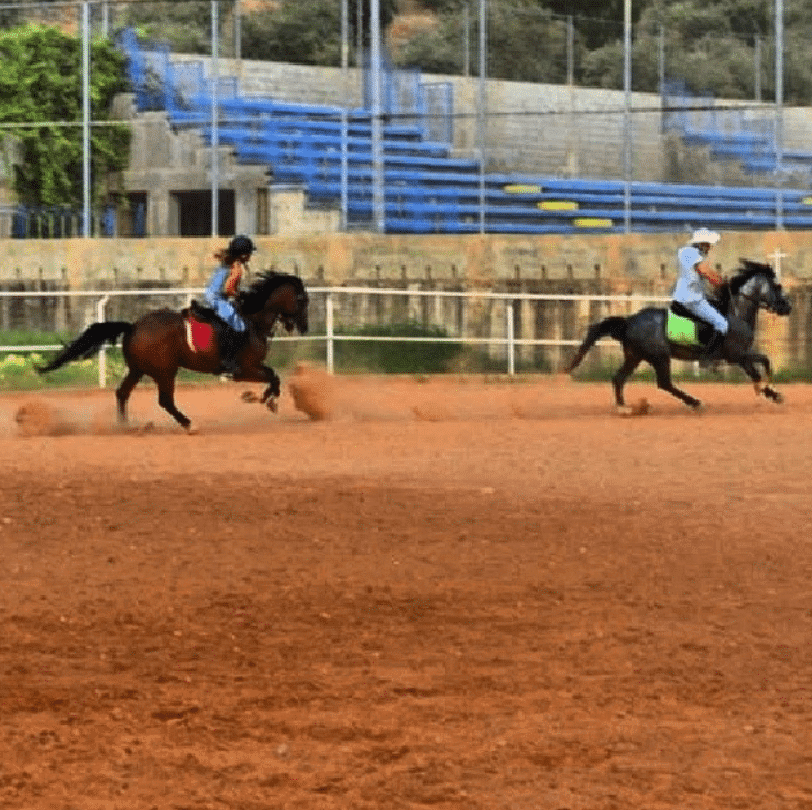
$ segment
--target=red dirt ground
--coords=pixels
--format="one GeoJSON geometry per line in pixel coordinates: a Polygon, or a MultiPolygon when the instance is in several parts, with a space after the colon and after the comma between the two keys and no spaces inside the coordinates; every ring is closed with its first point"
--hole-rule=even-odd
{"type": "Polygon", "coordinates": [[[158,410],[152,388],[136,390],[132,422],[155,430],[118,431],[111,391],[0,397],[0,807],[27,810],[307,809],[602,810],[744,808],[812,808],[811,386],[784,386],[784,406],[756,399],[747,384],[687,384],[708,406],[699,416],[642,381],[630,385],[631,398],[648,397],[651,413],[624,420],[611,412],[609,386],[553,381],[524,382],[335,380],[307,371],[293,380],[324,419],[316,422],[295,409],[287,389],[278,415],[240,401],[240,385],[181,389],[178,405],[196,419],[201,434],[187,437],[158,410]]]}

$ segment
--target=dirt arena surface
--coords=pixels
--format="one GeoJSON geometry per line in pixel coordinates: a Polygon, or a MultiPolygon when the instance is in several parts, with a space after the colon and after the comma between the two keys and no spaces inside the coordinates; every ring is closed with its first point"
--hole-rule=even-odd
{"type": "Polygon", "coordinates": [[[278,415],[239,400],[245,385],[180,389],[177,400],[201,430],[188,437],[158,410],[150,387],[133,394],[133,432],[117,430],[111,391],[0,396],[0,807],[24,810],[369,809],[542,810],[812,808],[812,386],[783,385],[784,406],[757,399],[748,384],[687,384],[708,406],[699,416],[644,381],[631,381],[628,399],[649,398],[648,415],[623,419],[612,412],[609,386],[547,380],[532,382],[332,380],[307,370],[293,379],[316,420],[297,410],[286,388],[278,415]]]}

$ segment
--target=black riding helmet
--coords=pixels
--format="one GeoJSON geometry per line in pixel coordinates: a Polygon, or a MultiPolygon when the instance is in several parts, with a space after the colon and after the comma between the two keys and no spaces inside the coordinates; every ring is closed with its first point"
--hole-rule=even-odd
{"type": "Polygon", "coordinates": [[[228,246],[227,251],[230,256],[235,257],[246,255],[250,256],[254,252],[256,251],[256,247],[250,238],[244,235],[238,235],[233,237],[228,246]]]}

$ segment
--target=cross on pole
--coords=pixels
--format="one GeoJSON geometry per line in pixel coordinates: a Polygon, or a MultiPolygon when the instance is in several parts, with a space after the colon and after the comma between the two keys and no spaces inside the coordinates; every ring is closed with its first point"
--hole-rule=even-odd
{"type": "Polygon", "coordinates": [[[776,247],[772,254],[767,257],[773,259],[776,278],[780,283],[781,279],[781,259],[789,256],[790,255],[782,252],[776,247]]]}

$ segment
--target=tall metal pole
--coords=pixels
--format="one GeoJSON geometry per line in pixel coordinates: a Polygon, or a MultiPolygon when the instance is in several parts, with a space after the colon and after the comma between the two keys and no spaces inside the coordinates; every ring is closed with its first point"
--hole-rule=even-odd
{"type": "Polygon", "coordinates": [[[360,70],[363,65],[363,32],[364,28],[363,5],[363,0],[357,0],[356,5],[356,28],[355,32],[356,38],[356,65],[360,70]]]}
{"type": "Polygon", "coordinates": [[[478,140],[480,163],[479,192],[479,207],[480,233],[485,234],[485,176],[486,154],[486,128],[487,112],[486,107],[487,101],[485,84],[487,72],[487,0],[480,0],[479,7],[479,87],[478,110],[478,140]]]}
{"type": "Polygon", "coordinates": [[[341,0],[341,57],[342,79],[344,95],[343,105],[341,109],[341,161],[340,184],[340,226],[342,231],[346,231],[348,223],[348,115],[350,92],[348,77],[349,77],[349,0],[341,0]]]}
{"type": "Polygon", "coordinates": [[[784,147],[783,120],[783,75],[784,71],[783,58],[783,32],[783,0],[776,0],[775,11],[775,88],[775,137],[777,192],[776,197],[776,230],[783,230],[783,151],[784,147]]]}
{"type": "Polygon", "coordinates": [[[341,66],[343,73],[343,77],[346,81],[346,77],[349,64],[349,43],[348,39],[349,23],[349,7],[348,9],[349,0],[341,0],[341,66]]]}
{"type": "Polygon", "coordinates": [[[462,27],[463,66],[463,76],[467,78],[470,76],[470,10],[469,3],[465,2],[463,6],[462,27]]]}
{"type": "Polygon", "coordinates": [[[90,56],[89,5],[88,0],[83,0],[82,7],[82,96],[83,118],[82,132],[83,142],[83,238],[91,237],[91,152],[90,129],[90,56]]]}
{"type": "Polygon", "coordinates": [[[375,231],[382,234],[385,230],[385,208],[383,186],[382,124],[381,117],[382,111],[380,33],[380,25],[379,0],[370,0],[370,22],[371,54],[370,60],[371,96],[371,128],[372,172],[372,209],[375,231]]]}
{"type": "Polygon", "coordinates": [[[241,70],[242,48],[242,12],[240,4],[240,0],[234,0],[234,57],[240,71],[241,70]]]}
{"type": "Polygon", "coordinates": [[[214,238],[219,235],[219,107],[218,103],[219,83],[219,15],[218,0],[212,0],[211,7],[211,42],[212,64],[211,91],[211,119],[212,135],[211,158],[211,234],[214,238]]]}
{"type": "Polygon", "coordinates": [[[624,123],[623,128],[624,150],[624,229],[627,234],[631,231],[631,186],[632,164],[631,127],[630,115],[631,103],[631,0],[624,0],[624,123]]]}
{"type": "Polygon", "coordinates": [[[662,100],[665,93],[665,76],[666,72],[665,49],[665,27],[661,24],[658,30],[658,62],[659,92],[662,100]]]}

